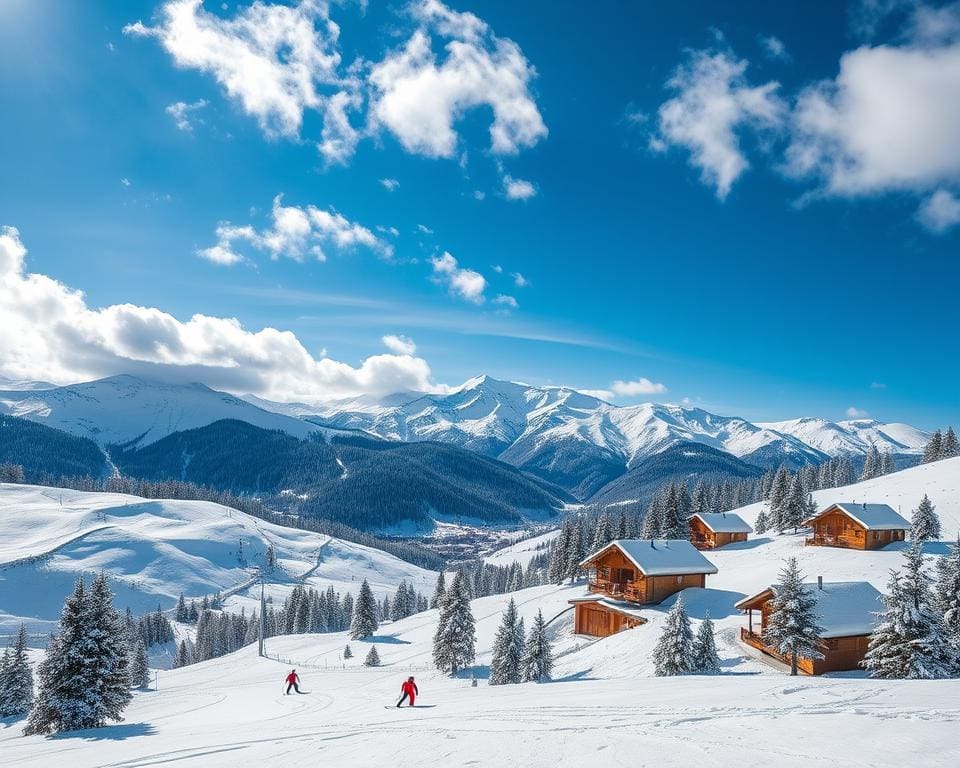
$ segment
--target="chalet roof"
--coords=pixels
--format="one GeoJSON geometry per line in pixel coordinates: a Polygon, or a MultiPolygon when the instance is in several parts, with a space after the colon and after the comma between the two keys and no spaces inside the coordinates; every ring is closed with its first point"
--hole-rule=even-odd
{"type": "Polygon", "coordinates": [[[696,513],[692,516],[697,518],[708,528],[715,533],[752,533],[753,530],[739,515],[732,513],[696,513]]]}
{"type": "Polygon", "coordinates": [[[714,574],[718,572],[717,568],[686,539],[659,540],[617,539],[584,559],[579,565],[584,566],[612,547],[616,547],[646,576],[700,574],[714,574]]]}
{"type": "Polygon", "coordinates": [[[832,504],[805,522],[809,523],[830,511],[836,508],[842,511],[859,523],[867,530],[906,530],[910,528],[910,523],[887,504],[852,503],[842,502],[832,504]]]}
{"type": "Polygon", "coordinates": [[[607,609],[642,621],[646,623],[647,619],[642,614],[636,603],[627,602],[600,595],[587,595],[582,597],[572,598],[568,601],[570,604],[587,603],[594,603],[607,609]]]}
{"type": "MultiPolygon", "coordinates": [[[[803,584],[815,597],[817,601],[816,607],[818,622],[823,629],[821,637],[830,638],[866,635],[871,633],[877,620],[876,612],[882,609],[881,593],[868,582],[854,581],[850,582],[824,582],[821,589],[816,582],[803,584]]],[[[756,607],[757,603],[776,595],[780,585],[772,585],[758,593],[734,604],[737,608],[743,610],[749,607],[756,607]]]]}

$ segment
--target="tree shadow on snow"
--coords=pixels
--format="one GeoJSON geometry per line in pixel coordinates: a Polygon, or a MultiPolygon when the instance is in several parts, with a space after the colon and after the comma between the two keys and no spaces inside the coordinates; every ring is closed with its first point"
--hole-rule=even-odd
{"type": "Polygon", "coordinates": [[[73,731],[53,735],[49,738],[55,740],[74,739],[78,738],[89,741],[118,740],[125,740],[131,738],[154,735],[157,731],[151,723],[125,723],[98,728],[73,731]]]}
{"type": "Polygon", "coordinates": [[[474,678],[480,680],[484,680],[489,679],[490,673],[490,669],[489,665],[477,665],[459,671],[453,676],[458,679],[469,679],[474,678]]]}
{"type": "Polygon", "coordinates": [[[405,645],[411,644],[411,642],[403,640],[393,636],[379,635],[374,635],[362,639],[361,642],[373,644],[381,644],[390,645],[394,644],[405,645]]]}

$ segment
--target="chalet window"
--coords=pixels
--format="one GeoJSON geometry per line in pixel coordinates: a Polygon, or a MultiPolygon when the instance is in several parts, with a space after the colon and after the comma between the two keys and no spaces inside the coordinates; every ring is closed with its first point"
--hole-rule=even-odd
{"type": "Polygon", "coordinates": [[[683,576],[678,575],[677,577],[676,575],[676,583],[678,584],[682,584],[683,580],[683,576]]]}
{"type": "Polygon", "coordinates": [[[873,539],[874,541],[878,541],[880,537],[880,535],[878,531],[874,531],[873,534],[873,539]]]}

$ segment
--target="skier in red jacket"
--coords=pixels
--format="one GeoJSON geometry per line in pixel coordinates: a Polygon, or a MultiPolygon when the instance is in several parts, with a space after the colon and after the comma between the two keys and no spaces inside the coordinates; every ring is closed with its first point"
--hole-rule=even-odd
{"type": "Polygon", "coordinates": [[[294,668],[287,676],[285,680],[287,684],[286,695],[290,694],[291,689],[294,689],[298,694],[301,693],[299,686],[299,677],[294,668]]]}
{"type": "Polygon", "coordinates": [[[409,706],[413,707],[415,704],[415,698],[418,693],[418,689],[414,681],[414,677],[410,676],[401,686],[402,695],[396,706],[399,708],[408,697],[409,699],[409,706]]]}

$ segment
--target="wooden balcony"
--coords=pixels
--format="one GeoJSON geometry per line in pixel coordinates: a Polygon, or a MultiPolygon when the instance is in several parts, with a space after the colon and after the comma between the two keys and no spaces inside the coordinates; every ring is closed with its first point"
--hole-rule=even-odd
{"type": "Polygon", "coordinates": [[[770,652],[763,643],[762,637],[759,633],[751,632],[747,627],[741,627],[740,634],[741,641],[757,649],[766,652],[770,652]]]}
{"type": "Polygon", "coordinates": [[[705,536],[693,536],[690,540],[694,547],[700,550],[709,550],[715,548],[714,542],[712,539],[705,536]]]}
{"type": "Polygon", "coordinates": [[[824,546],[844,548],[849,548],[854,546],[854,538],[842,535],[814,534],[813,536],[805,538],[804,542],[805,546],[824,546]]]}
{"type": "Polygon", "coordinates": [[[595,594],[604,594],[614,599],[643,604],[646,600],[646,589],[643,581],[616,582],[598,578],[593,578],[588,583],[588,591],[595,594]]]}

